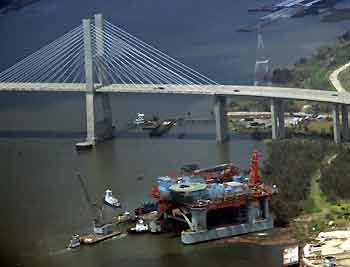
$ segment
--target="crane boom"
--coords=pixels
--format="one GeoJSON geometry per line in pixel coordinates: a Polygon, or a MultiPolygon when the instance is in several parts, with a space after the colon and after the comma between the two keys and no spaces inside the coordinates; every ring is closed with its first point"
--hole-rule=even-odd
{"type": "Polygon", "coordinates": [[[97,206],[91,199],[85,182],[80,173],[77,173],[77,177],[83,191],[84,196],[87,203],[89,207],[90,212],[92,217],[95,221],[99,221],[101,218],[101,211],[97,206]]]}

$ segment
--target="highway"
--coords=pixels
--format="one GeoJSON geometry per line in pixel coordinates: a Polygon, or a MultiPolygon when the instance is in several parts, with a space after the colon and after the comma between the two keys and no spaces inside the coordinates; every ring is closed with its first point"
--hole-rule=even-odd
{"type": "MultiPolygon", "coordinates": [[[[241,96],[272,98],[277,98],[289,100],[301,100],[321,102],[346,104],[350,104],[350,93],[322,90],[304,89],[294,88],[263,86],[224,85],[177,85],[161,84],[157,85],[145,84],[112,84],[107,86],[101,87],[101,85],[95,84],[96,92],[121,93],[141,93],[150,94],[154,93],[161,94],[175,94],[208,95],[241,96]]],[[[47,92],[86,92],[85,84],[61,83],[0,83],[0,91],[47,92]]]]}

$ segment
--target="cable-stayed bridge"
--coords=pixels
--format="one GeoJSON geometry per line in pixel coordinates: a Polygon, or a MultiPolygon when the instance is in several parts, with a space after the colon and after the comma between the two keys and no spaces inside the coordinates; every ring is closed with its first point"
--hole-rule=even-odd
{"type": "Polygon", "coordinates": [[[226,96],[245,96],[271,98],[272,139],[284,138],[284,108],[283,101],[290,99],[333,103],[334,139],[336,143],[341,143],[341,138],[348,140],[348,130],[349,126],[347,106],[350,102],[350,94],[306,89],[272,87],[250,86],[222,85],[176,60],[102,18],[101,14],[94,16],[94,21],[87,19],[80,25],[56,40],[4,71],[0,73],[0,91],[16,91],[35,92],[50,91],[81,92],[86,94],[87,141],[94,144],[112,136],[112,118],[109,97],[109,93],[148,93],[211,95],[215,97],[214,106],[216,125],[217,142],[225,141],[227,135],[226,96]]]}

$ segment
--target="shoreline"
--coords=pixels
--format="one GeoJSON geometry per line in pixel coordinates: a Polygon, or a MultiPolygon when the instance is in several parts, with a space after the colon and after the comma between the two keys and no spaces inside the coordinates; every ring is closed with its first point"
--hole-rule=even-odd
{"type": "Polygon", "coordinates": [[[16,11],[22,8],[39,1],[40,0],[12,0],[0,8],[0,15],[6,14],[12,11],[16,11]]]}
{"type": "Polygon", "coordinates": [[[345,30],[341,35],[337,37],[331,45],[319,47],[310,57],[301,57],[291,66],[273,68],[271,76],[272,85],[303,88],[309,88],[323,90],[336,90],[336,88],[333,84],[330,76],[339,69],[343,70],[342,67],[348,63],[348,58],[350,58],[350,34],[349,30],[345,30]]]}

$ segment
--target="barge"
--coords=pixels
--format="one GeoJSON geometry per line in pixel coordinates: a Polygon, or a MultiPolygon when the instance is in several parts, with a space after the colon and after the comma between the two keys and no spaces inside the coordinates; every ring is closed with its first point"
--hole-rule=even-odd
{"type": "Polygon", "coordinates": [[[176,121],[177,120],[164,120],[164,121],[160,123],[157,127],[153,128],[149,134],[150,137],[160,137],[166,133],[175,125],[176,121]]]}

